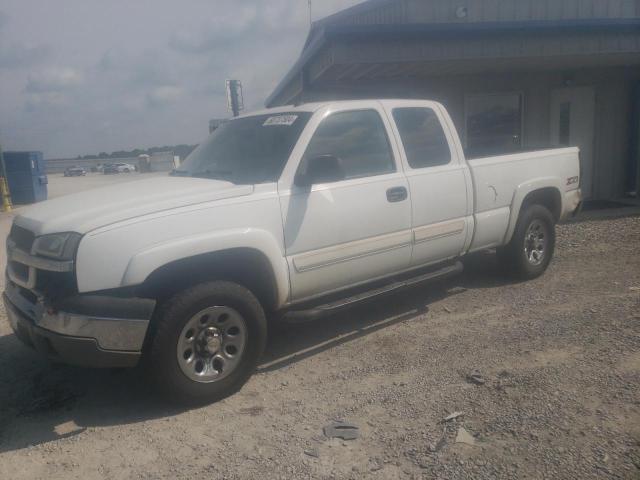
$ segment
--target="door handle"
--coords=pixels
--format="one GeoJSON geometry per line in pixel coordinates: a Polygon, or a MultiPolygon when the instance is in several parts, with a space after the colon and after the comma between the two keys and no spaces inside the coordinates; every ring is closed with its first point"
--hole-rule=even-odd
{"type": "Polygon", "coordinates": [[[394,187],[387,190],[386,195],[388,201],[392,203],[404,201],[408,198],[408,193],[406,187],[394,187]]]}

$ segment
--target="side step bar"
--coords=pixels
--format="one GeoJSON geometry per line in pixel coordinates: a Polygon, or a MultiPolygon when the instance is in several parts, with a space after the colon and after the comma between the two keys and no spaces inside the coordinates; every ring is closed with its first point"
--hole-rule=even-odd
{"type": "Polygon", "coordinates": [[[462,273],[463,269],[462,262],[456,261],[455,263],[421,275],[406,278],[402,280],[397,280],[374,289],[366,291],[362,291],[352,296],[346,297],[327,303],[312,306],[308,308],[290,310],[283,314],[282,320],[287,323],[303,323],[313,321],[329,314],[333,314],[347,308],[382,295],[419,284],[437,280],[441,280],[462,273]]]}

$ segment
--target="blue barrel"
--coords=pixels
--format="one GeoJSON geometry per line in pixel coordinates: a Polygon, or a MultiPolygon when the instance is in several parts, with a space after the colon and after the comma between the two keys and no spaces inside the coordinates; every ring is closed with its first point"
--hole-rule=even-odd
{"type": "Polygon", "coordinates": [[[19,152],[13,151],[3,153],[7,179],[13,205],[14,204],[28,204],[46,200],[47,198],[47,187],[48,181],[46,173],[45,162],[42,152],[32,151],[19,152]]]}

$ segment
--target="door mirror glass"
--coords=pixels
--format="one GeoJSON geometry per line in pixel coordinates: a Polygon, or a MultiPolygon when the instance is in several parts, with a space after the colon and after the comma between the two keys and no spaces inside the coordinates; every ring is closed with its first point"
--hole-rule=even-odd
{"type": "Polygon", "coordinates": [[[307,187],[315,184],[336,182],[345,179],[345,173],[343,168],[341,159],[334,155],[327,154],[309,158],[306,162],[303,171],[299,171],[296,175],[295,180],[295,185],[303,187],[307,187]]]}

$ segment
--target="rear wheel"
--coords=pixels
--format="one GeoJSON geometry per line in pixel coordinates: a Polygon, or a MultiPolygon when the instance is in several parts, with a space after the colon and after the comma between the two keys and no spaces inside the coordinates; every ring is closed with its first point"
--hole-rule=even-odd
{"type": "Polygon", "coordinates": [[[544,274],[553,256],[555,248],[555,221],[550,211],[542,205],[530,205],[524,209],[519,218],[512,238],[508,245],[498,251],[502,264],[508,272],[522,279],[532,279],[544,274]]]}
{"type": "Polygon", "coordinates": [[[267,330],[265,316],[261,305],[251,292],[238,284],[222,281],[216,281],[197,285],[180,292],[159,308],[156,319],[157,329],[146,359],[147,368],[156,386],[175,402],[188,405],[195,405],[214,402],[239,390],[252,374],[265,347],[267,330]]]}

